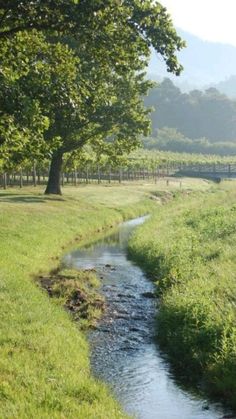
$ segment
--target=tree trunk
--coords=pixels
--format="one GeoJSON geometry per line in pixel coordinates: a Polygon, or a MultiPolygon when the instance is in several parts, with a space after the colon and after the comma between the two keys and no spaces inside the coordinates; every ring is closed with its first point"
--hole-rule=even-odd
{"type": "Polygon", "coordinates": [[[60,195],[62,194],[61,190],[61,186],[60,182],[62,166],[63,158],[63,154],[61,151],[54,152],[52,158],[50,168],[48,181],[46,189],[45,194],[55,194],[60,195]]]}

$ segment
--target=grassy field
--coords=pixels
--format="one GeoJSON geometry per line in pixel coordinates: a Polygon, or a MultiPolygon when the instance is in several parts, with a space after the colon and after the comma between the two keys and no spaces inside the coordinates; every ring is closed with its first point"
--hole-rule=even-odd
{"type": "MultiPolygon", "coordinates": [[[[147,212],[160,205],[156,198],[157,192],[163,196],[167,184],[163,181],[156,185],[152,184],[120,185],[111,187],[104,185],[73,188],[66,188],[62,197],[46,197],[40,188],[9,189],[0,193],[0,343],[0,418],[7,418],[102,418],[121,418],[125,417],[117,403],[113,400],[106,387],[92,378],[89,370],[88,349],[86,340],[78,324],[71,321],[71,317],[40,288],[35,276],[43,276],[58,266],[61,255],[70,247],[74,247],[97,238],[107,230],[124,219],[131,218],[147,212]]],[[[209,183],[202,181],[182,180],[182,189],[209,188],[209,183]]],[[[179,183],[175,181],[168,186],[169,195],[180,189],[179,183]]]]}
{"type": "Polygon", "coordinates": [[[198,192],[193,194],[184,200],[180,197],[163,207],[144,225],[137,230],[130,243],[130,252],[134,258],[142,264],[149,273],[153,280],[157,281],[157,292],[160,298],[160,307],[157,320],[157,328],[159,340],[163,347],[167,349],[175,365],[183,371],[187,370],[188,378],[193,378],[198,380],[203,378],[210,392],[222,398],[236,408],[236,248],[236,187],[235,182],[225,182],[206,193],[198,192]]]}

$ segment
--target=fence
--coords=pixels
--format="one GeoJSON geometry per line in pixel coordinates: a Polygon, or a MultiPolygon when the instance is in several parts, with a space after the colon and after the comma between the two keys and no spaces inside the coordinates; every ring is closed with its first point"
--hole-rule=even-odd
{"type": "Polygon", "coordinates": [[[214,164],[194,164],[188,165],[190,164],[185,164],[180,170],[175,173],[181,176],[186,176],[206,178],[219,180],[227,178],[235,178],[236,176],[236,164],[216,164],[212,163],[214,164]]]}
{"type": "MultiPolygon", "coordinates": [[[[109,167],[107,168],[100,168],[99,165],[96,169],[88,167],[83,170],[75,170],[67,172],[63,172],[61,176],[61,182],[62,186],[69,184],[75,186],[82,183],[88,184],[93,183],[97,183],[99,184],[103,182],[112,183],[112,182],[119,183],[130,181],[151,180],[156,182],[158,178],[168,176],[174,173],[174,170],[167,166],[163,166],[157,167],[153,170],[145,168],[139,169],[131,169],[123,168],[113,169],[109,167]]],[[[18,186],[21,188],[24,186],[29,186],[46,185],[48,180],[48,171],[44,170],[38,170],[34,167],[32,170],[26,171],[21,170],[13,172],[8,172],[0,174],[0,187],[7,189],[7,187],[18,186]]]]}
{"type": "MultiPolygon", "coordinates": [[[[82,183],[88,184],[93,183],[100,183],[105,182],[110,183],[114,182],[119,183],[146,180],[156,182],[160,178],[168,176],[186,176],[212,178],[221,178],[236,177],[236,164],[181,164],[164,164],[158,165],[153,169],[143,167],[141,168],[124,168],[122,167],[114,169],[110,167],[89,167],[89,166],[82,170],[77,169],[72,171],[66,171],[61,174],[61,182],[62,186],[69,184],[75,186],[82,183]]],[[[44,169],[37,169],[37,166],[33,166],[31,170],[24,171],[20,169],[19,171],[0,173],[0,187],[5,188],[13,186],[18,186],[21,188],[24,186],[29,186],[46,185],[48,180],[48,171],[44,169]]]]}

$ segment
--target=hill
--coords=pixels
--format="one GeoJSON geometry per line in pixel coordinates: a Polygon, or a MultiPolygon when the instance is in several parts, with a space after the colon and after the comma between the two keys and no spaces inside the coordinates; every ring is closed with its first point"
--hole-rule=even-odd
{"type": "Polygon", "coordinates": [[[186,40],[187,48],[179,53],[178,56],[180,61],[184,67],[184,72],[180,77],[172,76],[165,70],[165,66],[160,57],[158,57],[156,53],[152,52],[148,73],[149,77],[155,80],[159,80],[165,77],[169,77],[180,87],[182,91],[189,91],[195,88],[205,88],[211,86],[216,86],[221,92],[232,96],[231,89],[236,93],[236,47],[230,45],[205,41],[189,33],[179,29],[178,32],[182,38],[186,40]]]}
{"type": "Polygon", "coordinates": [[[220,83],[215,84],[215,88],[221,92],[226,94],[227,96],[235,99],[236,97],[236,75],[233,75],[223,81],[219,82],[220,83]]]}

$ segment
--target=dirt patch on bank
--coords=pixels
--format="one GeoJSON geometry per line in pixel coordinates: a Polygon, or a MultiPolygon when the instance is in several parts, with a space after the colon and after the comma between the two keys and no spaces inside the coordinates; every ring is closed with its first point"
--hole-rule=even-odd
{"type": "Polygon", "coordinates": [[[45,276],[42,275],[38,277],[39,284],[56,303],[63,306],[73,317],[76,321],[80,322],[81,327],[95,327],[97,321],[100,317],[105,308],[105,302],[103,297],[99,294],[98,289],[100,285],[99,281],[94,270],[82,270],[78,271],[58,268],[52,271],[49,275],[45,276]]]}

